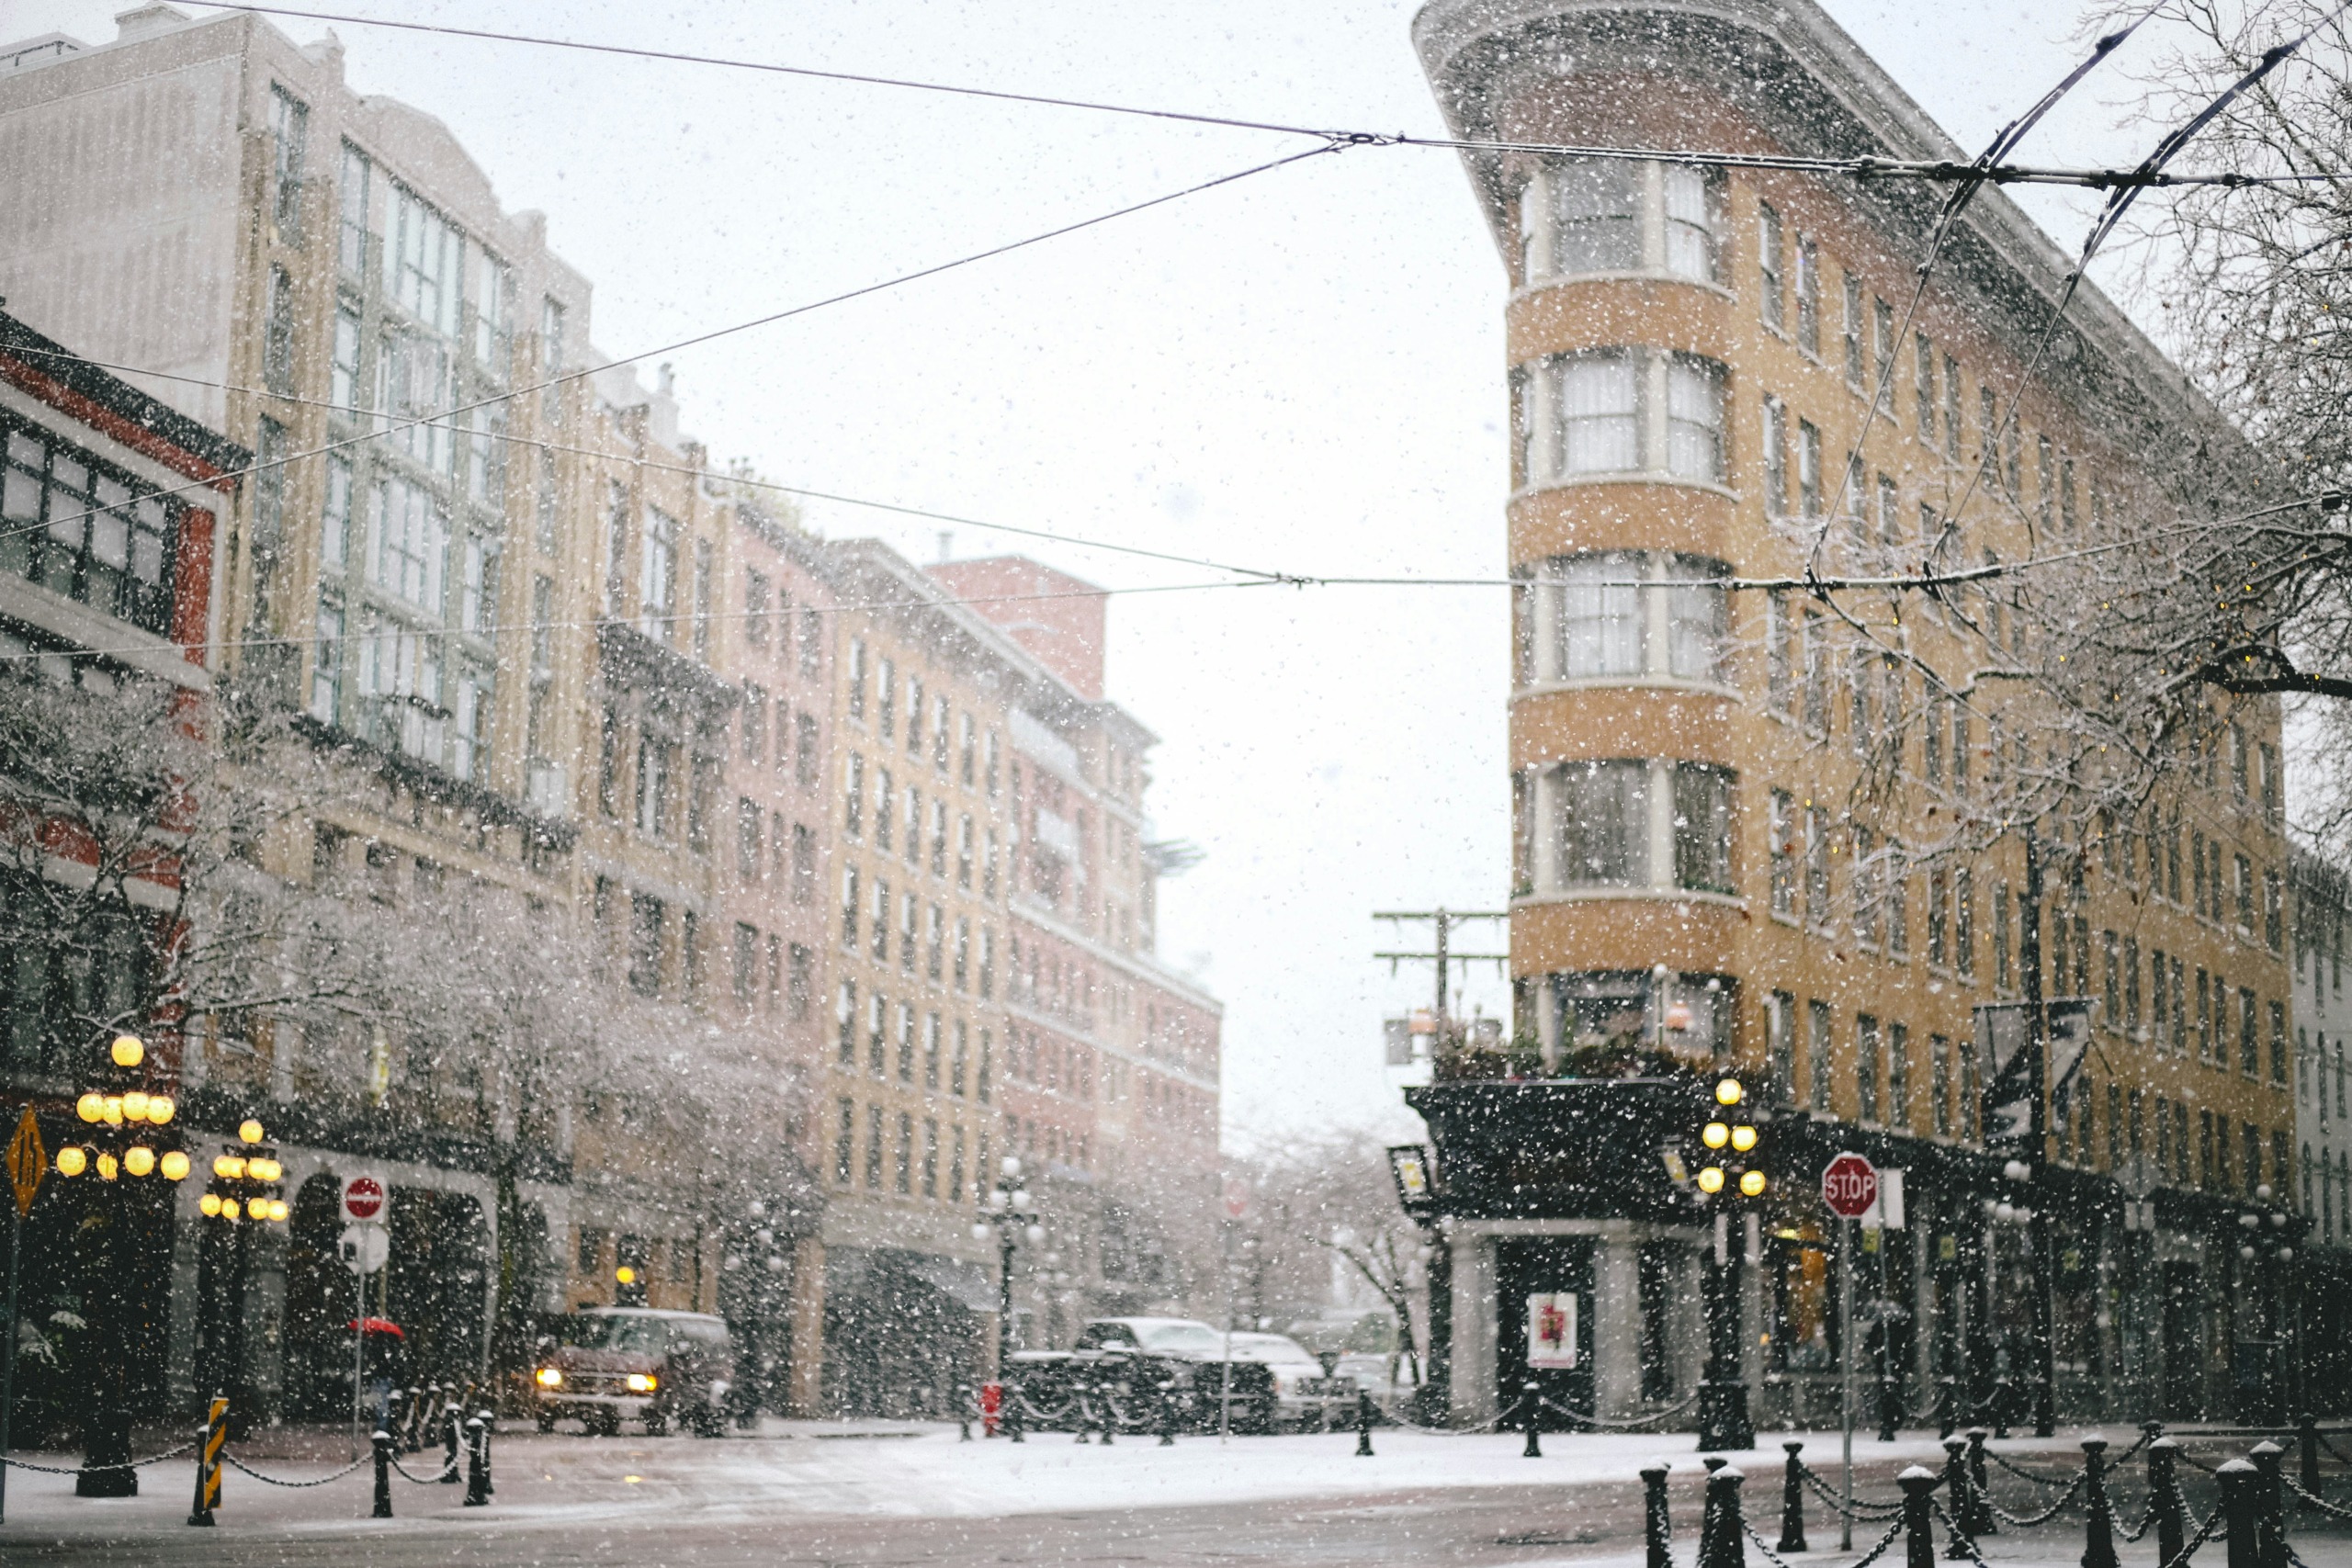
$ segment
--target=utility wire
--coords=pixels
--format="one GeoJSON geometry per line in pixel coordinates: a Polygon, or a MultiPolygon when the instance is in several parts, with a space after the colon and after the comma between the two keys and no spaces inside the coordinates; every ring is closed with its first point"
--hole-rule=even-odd
{"type": "Polygon", "coordinates": [[[2015,166],[1999,163],[1894,159],[1868,156],[1832,158],[1760,153],[1586,146],[1523,141],[1437,137],[1320,126],[819,68],[738,58],[284,6],[220,4],[224,10],[666,62],[1239,130],[1309,136],[1350,146],[1399,146],[1486,153],[1523,152],[1547,156],[1647,160],[1719,167],[1770,169],[1944,182],[2056,185],[2109,188],[2135,181],[2144,186],[2245,185],[2305,182],[2315,175],[2174,175],[2159,171],[2015,166]]]}
{"type": "MultiPolygon", "coordinates": [[[[1925,296],[1929,278],[1959,219],[1982,186],[1982,179],[1960,183],[1947,197],[1917,274],[1914,290],[1894,332],[1860,433],[1839,478],[1838,486],[1808,549],[1805,570],[1810,575],[1817,566],[1821,548],[1859,474],[1861,447],[1888,398],[1895,367],[1925,296]]],[[[1972,167],[1987,172],[2014,151],[2053,107],[2155,12],[2154,5],[2123,28],[2097,40],[2092,52],[2023,116],[2003,127],[1972,167]]]]}
{"type": "MultiPolygon", "coordinates": [[[[270,459],[153,493],[170,496],[216,489],[223,483],[375,440],[379,436],[427,424],[597,375],[605,371],[809,313],[1003,255],[1325,154],[1344,150],[1346,142],[1327,141],[1322,145],[1278,157],[1182,188],[907,273],[594,366],[570,371],[432,413],[388,421],[381,429],[270,459]]],[[[45,524],[0,533],[0,541],[94,515],[103,509],[94,508],[45,524]]]]}

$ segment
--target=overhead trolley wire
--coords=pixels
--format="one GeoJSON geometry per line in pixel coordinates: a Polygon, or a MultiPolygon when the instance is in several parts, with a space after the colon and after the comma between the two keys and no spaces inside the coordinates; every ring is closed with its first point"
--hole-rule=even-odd
{"type": "Polygon", "coordinates": [[[1576,145],[1510,140],[1441,137],[1333,127],[1058,96],[533,34],[393,19],[308,8],[199,0],[225,10],[766,73],[1237,130],[1309,136],[1350,146],[1396,146],[1492,153],[1519,152],[1557,157],[1639,159],[1720,167],[1769,169],[1945,182],[2057,185],[2108,188],[2135,182],[2142,186],[2243,185],[2303,182],[2312,175],[2177,175],[2159,170],[2077,169],[1869,156],[1829,158],[1784,154],[1576,145]]]}

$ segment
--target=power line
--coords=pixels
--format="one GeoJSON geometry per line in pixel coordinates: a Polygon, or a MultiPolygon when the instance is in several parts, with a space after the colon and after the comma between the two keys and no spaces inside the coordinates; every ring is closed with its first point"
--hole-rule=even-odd
{"type": "MultiPolygon", "coordinates": [[[[1024,249],[1345,148],[1345,142],[1329,141],[1322,145],[1278,157],[1168,193],[940,263],[670,344],[552,377],[435,412],[387,422],[381,429],[219,474],[209,479],[152,492],[158,495],[181,495],[371,441],[379,436],[420,426],[588,378],[659,355],[670,353],[803,315],[1024,249]]],[[[51,525],[37,525],[28,528],[0,532],[0,541],[35,532],[51,525]]],[[[81,521],[103,510],[93,508],[50,524],[81,521]]]]}
{"type": "Polygon", "coordinates": [[[1770,169],[1939,182],[2061,185],[2109,190],[2123,186],[2240,186],[2302,183],[2324,176],[2294,174],[2257,176],[2238,174],[2177,175],[2148,170],[2076,169],[1868,156],[1835,158],[1688,150],[1635,149],[1515,141],[1439,137],[1330,127],[1041,94],[540,35],[391,19],[289,6],[221,4],[219,9],[734,70],[1238,130],[1309,136],[1347,146],[1396,146],[1488,153],[1521,152],[1555,157],[1657,160],[1716,167],[1770,169]]]}

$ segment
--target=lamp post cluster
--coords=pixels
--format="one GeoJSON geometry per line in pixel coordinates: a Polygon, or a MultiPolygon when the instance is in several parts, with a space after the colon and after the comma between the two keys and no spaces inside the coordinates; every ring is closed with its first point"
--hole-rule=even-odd
{"type": "Polygon", "coordinates": [[[993,1234],[998,1241],[1000,1262],[997,1376],[1002,1378],[1011,1358],[1012,1335],[1012,1273],[1013,1257],[1020,1241],[1040,1246],[1046,1238],[1041,1217],[1022,1178],[1023,1166],[1017,1156],[1004,1156],[995,1184],[983,1198],[980,1212],[971,1229],[975,1240],[985,1241],[993,1234]]]}
{"type": "Polygon", "coordinates": [[[1712,1211],[1713,1243],[1704,1306],[1708,1327],[1708,1359],[1700,1394],[1701,1447],[1714,1450],[1752,1448],[1754,1439],[1742,1367],[1742,1338],[1732,1232],[1734,1214],[1740,1216],[1744,1254],[1747,1226],[1759,1208],[1769,1188],[1758,1117],[1747,1104],[1747,1089],[1736,1077],[1726,1075],[1717,1079],[1698,1137],[1697,1202],[1712,1211]]]}
{"type": "Polygon", "coordinates": [[[92,1171],[104,1182],[113,1182],[125,1175],[140,1179],[157,1174],[174,1182],[186,1179],[191,1168],[187,1155],[177,1148],[156,1149],[157,1134],[173,1121],[177,1108],[168,1096],[129,1086],[129,1076],[140,1070],[147,1055],[144,1043],[134,1035],[117,1036],[108,1047],[117,1082],[82,1093],[75,1101],[76,1115],[89,1129],[81,1142],[62,1145],[54,1159],[59,1175],[72,1179],[92,1171]]]}
{"type": "Polygon", "coordinates": [[[2297,1256],[2293,1215],[2274,1201],[2274,1190],[2267,1183],[2260,1183],[2253,1193],[2255,1202],[2235,1216],[2242,1234],[2238,1252],[2241,1260],[2263,1278],[2267,1287],[2260,1294],[2271,1313],[2269,1362],[2264,1380],[2267,1417],[2279,1418],[2293,1413],[2282,1407],[2295,1402],[2290,1392],[2301,1380],[2287,1377],[2287,1359],[2291,1346],[2300,1339],[2300,1325],[2290,1320],[2299,1314],[2300,1294],[2293,1290],[2291,1267],[2297,1256]]]}

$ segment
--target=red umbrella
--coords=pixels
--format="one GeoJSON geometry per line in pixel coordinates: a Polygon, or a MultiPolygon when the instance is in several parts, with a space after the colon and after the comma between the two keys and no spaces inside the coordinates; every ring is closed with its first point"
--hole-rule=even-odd
{"type": "Polygon", "coordinates": [[[388,1334],[395,1337],[404,1337],[403,1330],[396,1323],[385,1318],[371,1316],[348,1322],[347,1326],[363,1333],[377,1334],[388,1334]]]}

